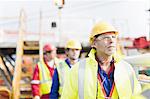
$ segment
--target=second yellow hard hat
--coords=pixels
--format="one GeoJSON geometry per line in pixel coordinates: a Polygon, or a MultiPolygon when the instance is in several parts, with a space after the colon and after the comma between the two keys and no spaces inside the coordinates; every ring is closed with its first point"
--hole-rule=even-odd
{"type": "Polygon", "coordinates": [[[79,41],[75,40],[68,40],[68,42],[66,44],[65,48],[78,49],[80,49],[81,51],[82,46],[81,48],[81,43],[79,41]]]}

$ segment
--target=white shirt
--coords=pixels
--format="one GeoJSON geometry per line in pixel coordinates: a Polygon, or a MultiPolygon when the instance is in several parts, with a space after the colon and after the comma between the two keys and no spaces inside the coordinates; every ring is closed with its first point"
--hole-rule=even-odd
{"type": "Polygon", "coordinates": [[[54,64],[55,64],[54,60],[52,60],[48,62],[47,63],[49,67],[54,68],[54,64]]]}

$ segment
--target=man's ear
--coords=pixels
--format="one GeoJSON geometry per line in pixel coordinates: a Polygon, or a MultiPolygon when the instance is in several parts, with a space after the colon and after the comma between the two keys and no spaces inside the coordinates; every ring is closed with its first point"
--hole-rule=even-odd
{"type": "Polygon", "coordinates": [[[96,48],[96,41],[94,40],[91,45],[92,48],[96,48]]]}
{"type": "Polygon", "coordinates": [[[68,57],[68,53],[69,49],[65,49],[65,53],[68,57]]]}

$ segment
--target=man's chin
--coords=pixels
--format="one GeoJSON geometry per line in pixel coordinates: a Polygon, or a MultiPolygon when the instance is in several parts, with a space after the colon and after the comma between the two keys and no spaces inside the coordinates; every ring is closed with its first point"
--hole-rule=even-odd
{"type": "Polygon", "coordinates": [[[70,58],[73,60],[77,60],[79,58],[70,58]]]}

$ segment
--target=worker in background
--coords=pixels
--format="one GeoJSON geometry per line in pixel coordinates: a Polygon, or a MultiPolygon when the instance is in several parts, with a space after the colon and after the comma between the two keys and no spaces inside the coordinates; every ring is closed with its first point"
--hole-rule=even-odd
{"type": "Polygon", "coordinates": [[[123,60],[117,55],[116,50],[116,46],[118,31],[111,25],[105,22],[98,22],[93,28],[89,38],[90,43],[92,48],[88,56],[90,56],[88,58],[81,60],[73,66],[69,73],[69,74],[64,85],[61,99],[131,99],[132,94],[140,93],[141,91],[141,87],[135,75],[135,73],[131,65],[123,60]]]}
{"type": "Polygon", "coordinates": [[[56,47],[54,47],[54,46],[50,44],[46,44],[43,48],[43,55],[44,53],[43,57],[44,57],[42,62],[38,62],[38,63],[35,67],[35,69],[33,75],[32,82],[31,80],[32,91],[34,99],[49,99],[50,88],[52,83],[52,77],[54,73],[54,69],[58,63],[58,59],[56,57],[56,47]]]}
{"type": "Polygon", "coordinates": [[[73,39],[69,40],[68,41],[66,44],[65,50],[67,58],[63,61],[59,63],[59,67],[58,65],[57,68],[55,70],[52,82],[52,85],[50,95],[50,99],[60,99],[64,83],[65,83],[65,78],[67,74],[68,76],[68,72],[75,63],[79,61],[79,57],[81,49],[82,48],[80,42],[75,40],[71,40],[73,39]]]}

